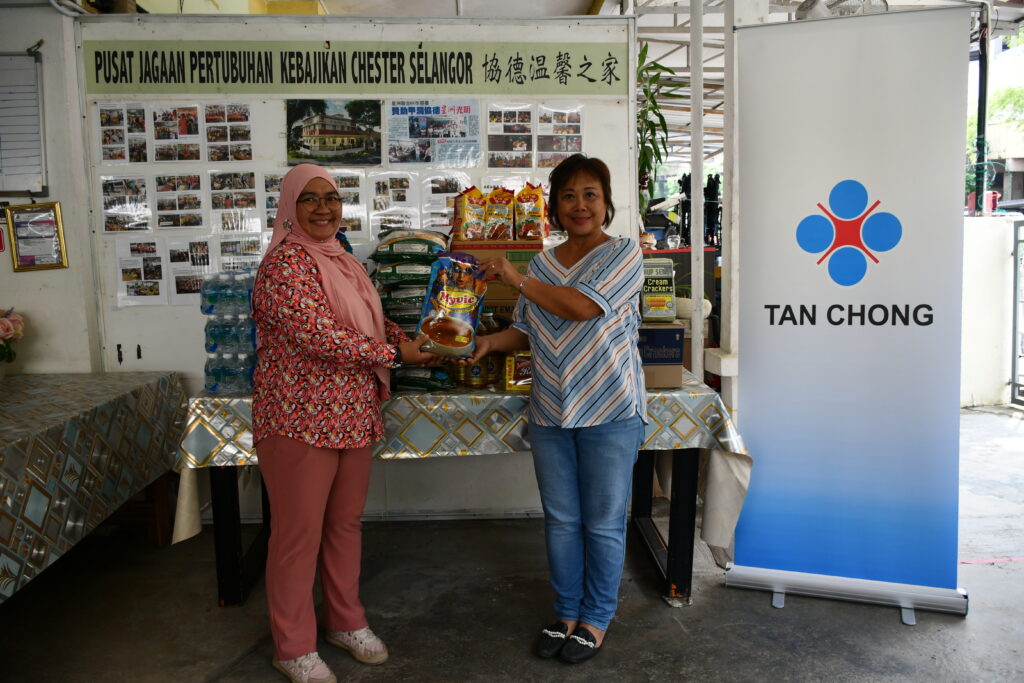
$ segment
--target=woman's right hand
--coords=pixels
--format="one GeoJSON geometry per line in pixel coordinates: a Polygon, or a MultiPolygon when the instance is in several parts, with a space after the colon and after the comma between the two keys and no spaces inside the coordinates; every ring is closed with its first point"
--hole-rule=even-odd
{"type": "Polygon", "coordinates": [[[414,364],[427,367],[439,365],[449,360],[431,353],[420,350],[420,347],[430,339],[425,334],[421,334],[415,339],[398,344],[400,359],[403,363],[414,364]]]}

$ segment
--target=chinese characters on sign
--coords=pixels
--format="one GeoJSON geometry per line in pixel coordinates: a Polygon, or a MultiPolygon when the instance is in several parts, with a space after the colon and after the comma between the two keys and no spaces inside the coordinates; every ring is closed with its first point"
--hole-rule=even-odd
{"type": "MultiPolygon", "coordinates": [[[[626,95],[628,87],[629,60],[627,43],[611,43],[389,42],[350,41],[331,47],[329,42],[285,41],[148,41],[144,44],[118,41],[84,41],[86,87],[89,94],[140,93],[283,93],[321,94],[358,93],[365,96],[376,93],[421,95],[446,93],[464,95],[510,94],[529,95],[626,95]]],[[[111,139],[111,153],[123,142],[111,139]]]]}

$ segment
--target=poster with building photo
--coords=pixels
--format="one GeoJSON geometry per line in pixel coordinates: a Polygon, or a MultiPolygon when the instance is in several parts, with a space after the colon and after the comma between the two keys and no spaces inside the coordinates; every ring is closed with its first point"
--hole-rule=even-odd
{"type": "Polygon", "coordinates": [[[264,249],[269,242],[269,233],[244,233],[236,235],[222,235],[211,238],[217,242],[217,257],[219,261],[219,267],[220,271],[248,268],[256,268],[261,260],[264,249]]]}
{"type": "Polygon", "coordinates": [[[162,238],[150,238],[121,236],[117,238],[116,247],[118,293],[117,298],[119,307],[139,305],[163,305],[167,303],[167,296],[165,284],[164,244],[162,238]]]}
{"type": "Polygon", "coordinates": [[[259,232],[262,228],[261,213],[256,197],[255,172],[238,172],[210,171],[211,200],[211,218],[214,229],[223,232],[259,232]]]}
{"type": "Polygon", "coordinates": [[[421,182],[422,192],[422,205],[421,222],[423,228],[433,230],[447,234],[450,230],[454,211],[454,198],[462,191],[470,187],[471,183],[468,173],[457,171],[440,171],[440,172],[424,174],[421,182]]]}
{"type": "Polygon", "coordinates": [[[534,126],[535,110],[532,105],[520,104],[489,104],[488,108],[487,141],[488,139],[487,168],[532,168],[534,164],[534,126]]]}
{"type": "Polygon", "coordinates": [[[201,156],[199,106],[194,104],[187,105],[156,105],[152,107],[154,147],[153,157],[156,162],[186,161],[201,161],[201,156]]]}
{"type": "Polygon", "coordinates": [[[108,233],[149,230],[151,226],[151,210],[149,205],[146,178],[142,176],[101,176],[101,183],[103,232],[108,233]]]}
{"type": "Polygon", "coordinates": [[[439,100],[399,100],[390,102],[387,106],[388,114],[387,143],[389,164],[427,164],[449,168],[460,168],[480,166],[482,160],[479,101],[475,100],[449,99],[439,100]]]}
{"type": "Polygon", "coordinates": [[[205,275],[217,272],[211,260],[210,237],[191,238],[187,237],[166,237],[168,257],[169,279],[168,293],[171,305],[199,305],[199,289],[205,275]]]}
{"type": "Polygon", "coordinates": [[[420,227],[419,214],[419,174],[414,172],[375,172],[367,175],[367,185],[371,192],[370,229],[374,236],[381,232],[396,229],[416,229],[420,227]]]}
{"type": "Polygon", "coordinates": [[[203,111],[207,156],[207,160],[214,163],[233,161],[252,161],[252,135],[250,117],[250,108],[248,104],[233,103],[223,104],[204,104],[203,111]]]}
{"type": "Polygon", "coordinates": [[[540,105],[538,113],[537,136],[537,168],[552,168],[573,154],[583,152],[583,109],[582,105],[559,107],[551,105],[540,105]]]}
{"type": "Polygon", "coordinates": [[[203,194],[201,188],[201,176],[197,174],[181,174],[177,175],[159,175],[155,176],[156,224],[158,228],[200,228],[204,226],[203,211],[203,194]]]}
{"type": "Polygon", "coordinates": [[[291,99],[286,101],[287,153],[288,165],[311,163],[323,166],[379,166],[381,162],[381,100],[357,100],[291,99]]]}

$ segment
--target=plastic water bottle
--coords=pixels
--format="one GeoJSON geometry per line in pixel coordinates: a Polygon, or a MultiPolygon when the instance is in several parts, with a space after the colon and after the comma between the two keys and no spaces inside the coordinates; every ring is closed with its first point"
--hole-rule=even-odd
{"type": "Polygon", "coordinates": [[[213,394],[217,394],[222,392],[221,384],[222,376],[222,365],[220,355],[216,353],[208,353],[204,368],[205,374],[204,389],[213,394]]]}
{"type": "Polygon", "coordinates": [[[254,287],[256,271],[250,267],[244,270],[244,276],[243,281],[245,284],[247,299],[247,313],[251,311],[251,302],[252,292],[254,287]]]}
{"type": "Polygon", "coordinates": [[[217,315],[212,315],[206,320],[205,331],[205,350],[209,353],[222,353],[230,351],[230,347],[233,341],[231,323],[227,316],[217,315]]]}
{"type": "Polygon", "coordinates": [[[236,396],[241,393],[242,377],[242,368],[238,365],[238,360],[234,354],[221,354],[221,370],[222,374],[221,387],[221,394],[229,396],[236,396]]]}
{"type": "Polygon", "coordinates": [[[219,281],[216,275],[210,275],[203,279],[203,283],[199,288],[199,311],[205,315],[212,315],[217,306],[217,299],[219,299],[218,289],[219,281]]]}
{"type": "Polygon", "coordinates": [[[249,300],[250,296],[250,289],[247,282],[247,274],[239,272],[233,275],[229,291],[228,297],[230,301],[230,312],[236,315],[249,314],[250,310],[249,300]]]}
{"type": "Polygon", "coordinates": [[[255,338],[255,326],[250,316],[246,314],[242,314],[237,316],[234,322],[233,332],[235,348],[237,353],[253,354],[256,347],[255,338]]]}
{"type": "Polygon", "coordinates": [[[252,391],[253,385],[252,376],[253,378],[254,364],[250,361],[253,357],[249,354],[242,353],[237,355],[236,360],[240,373],[239,377],[238,390],[239,394],[244,395],[250,395],[252,391]]]}
{"type": "Polygon", "coordinates": [[[218,272],[216,281],[213,287],[212,297],[213,305],[213,310],[208,314],[215,315],[222,315],[230,311],[229,293],[231,286],[231,275],[227,272],[218,272]]]}

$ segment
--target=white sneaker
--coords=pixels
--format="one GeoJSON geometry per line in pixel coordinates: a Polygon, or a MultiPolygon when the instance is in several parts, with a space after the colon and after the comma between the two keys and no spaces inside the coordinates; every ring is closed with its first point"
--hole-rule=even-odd
{"type": "Polygon", "coordinates": [[[365,664],[380,664],[388,659],[389,653],[383,641],[368,627],[353,631],[333,631],[327,632],[325,638],[330,643],[346,650],[358,661],[365,664]]]}
{"type": "Polygon", "coordinates": [[[315,651],[294,659],[281,661],[273,659],[273,666],[288,677],[294,683],[337,683],[336,677],[315,651]]]}

